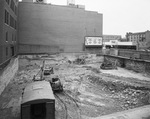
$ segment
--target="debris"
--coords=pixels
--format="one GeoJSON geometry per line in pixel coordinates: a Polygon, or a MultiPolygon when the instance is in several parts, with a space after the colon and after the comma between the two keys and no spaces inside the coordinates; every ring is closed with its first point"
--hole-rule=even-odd
{"type": "MultiPolygon", "coordinates": [[[[18,119],[19,112],[19,107],[15,107],[16,103],[20,103],[15,99],[19,99],[20,96],[25,85],[35,79],[34,82],[43,78],[39,77],[43,74],[40,68],[43,66],[42,62],[46,57],[46,64],[51,67],[47,69],[53,69],[55,74],[47,73],[47,78],[43,79],[49,81],[49,82],[53,80],[54,85],[51,87],[56,88],[60,86],[59,84],[60,82],[56,79],[59,79],[63,85],[63,90],[74,98],[75,102],[71,101],[70,97],[67,97],[61,92],[58,94],[60,98],[64,103],[67,107],[68,118],[76,119],[80,117],[76,117],[77,113],[77,107],[81,114],[81,118],[88,117],[88,118],[101,116],[102,115],[125,110],[150,104],[150,91],[149,86],[150,82],[148,81],[141,80],[130,78],[125,79],[124,77],[118,76],[115,74],[113,75],[109,73],[100,73],[103,71],[99,69],[101,59],[100,55],[98,60],[95,55],[88,55],[69,56],[69,54],[65,55],[66,54],[62,55],[45,56],[39,60],[29,61],[22,58],[20,61],[21,62],[19,71],[12,83],[8,85],[8,86],[4,92],[0,97],[0,107],[4,107],[4,110],[0,110],[0,118],[6,118],[6,115],[10,115],[10,118],[18,119]]],[[[64,110],[63,105],[60,101],[56,99],[56,115],[57,113],[56,119],[63,118],[64,110]]],[[[110,66],[116,66],[115,63],[110,64],[106,61],[110,66]]],[[[117,71],[121,71],[119,67],[117,71]]],[[[126,74],[129,72],[125,72],[126,74]]]]}
{"type": "Polygon", "coordinates": [[[85,59],[83,58],[78,58],[74,61],[72,62],[75,64],[85,64],[85,59]]]}
{"type": "Polygon", "coordinates": [[[110,61],[106,58],[104,58],[104,60],[100,67],[102,69],[108,70],[113,69],[117,69],[116,62],[115,63],[111,61],[110,61]]]}

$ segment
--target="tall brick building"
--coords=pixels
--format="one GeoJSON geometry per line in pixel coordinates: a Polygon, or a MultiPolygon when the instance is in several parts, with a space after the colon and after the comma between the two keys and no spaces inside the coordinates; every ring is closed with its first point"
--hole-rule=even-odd
{"type": "Polygon", "coordinates": [[[79,5],[69,6],[62,6],[33,2],[31,1],[33,0],[23,0],[23,1],[19,3],[19,52],[22,53],[37,53],[50,52],[48,53],[55,52],[79,52],[83,50],[84,44],[84,37],[87,36],[102,36],[103,32],[102,31],[103,23],[102,18],[103,20],[103,15],[96,12],[90,11],[86,11],[83,7],[79,7],[79,5]]]}
{"type": "Polygon", "coordinates": [[[18,7],[18,0],[0,0],[0,65],[5,62],[9,59],[16,54],[17,54],[17,17],[18,11],[17,13],[18,7]]]}

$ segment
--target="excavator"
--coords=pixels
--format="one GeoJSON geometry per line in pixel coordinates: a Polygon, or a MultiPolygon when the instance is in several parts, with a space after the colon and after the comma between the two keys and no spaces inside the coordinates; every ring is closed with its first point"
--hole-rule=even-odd
{"type": "Polygon", "coordinates": [[[54,74],[54,71],[53,66],[52,68],[49,64],[45,64],[45,60],[44,59],[42,66],[39,71],[35,76],[34,74],[33,81],[39,81],[46,80],[50,82],[52,89],[54,92],[59,91],[63,91],[63,86],[59,78],[58,77],[58,76],[53,77],[52,74],[54,74]],[[40,78],[37,78],[38,77],[40,78]]]}

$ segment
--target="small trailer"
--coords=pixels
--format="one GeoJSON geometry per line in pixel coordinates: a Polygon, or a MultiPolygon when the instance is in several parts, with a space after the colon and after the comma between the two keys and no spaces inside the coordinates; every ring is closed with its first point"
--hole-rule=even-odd
{"type": "Polygon", "coordinates": [[[55,98],[51,87],[49,82],[45,81],[36,81],[26,86],[23,93],[22,97],[21,108],[21,119],[55,119],[55,98]]]}

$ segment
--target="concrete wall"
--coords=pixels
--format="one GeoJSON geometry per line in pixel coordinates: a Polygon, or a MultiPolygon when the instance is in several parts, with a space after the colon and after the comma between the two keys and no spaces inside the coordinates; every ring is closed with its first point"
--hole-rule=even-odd
{"type": "Polygon", "coordinates": [[[102,36],[102,14],[98,14],[97,12],[86,11],[83,9],[76,8],[65,6],[61,6],[51,5],[41,4],[26,2],[20,2],[19,5],[19,52],[22,53],[28,53],[41,52],[52,52],[52,48],[54,53],[59,51],[62,52],[75,52],[82,51],[83,49],[84,41],[84,37],[87,36],[102,36]],[[45,47],[49,48],[46,51],[46,48],[45,47]],[[52,47],[55,47],[54,50],[52,47]],[[39,46],[40,44],[40,48],[39,50],[39,46]],[[41,49],[45,49],[44,51],[41,49]]]}
{"type": "Polygon", "coordinates": [[[13,79],[18,70],[18,58],[13,58],[10,62],[9,64],[4,70],[0,76],[0,96],[1,94],[10,81],[13,79]]]}
{"type": "Polygon", "coordinates": [[[48,53],[46,52],[50,53],[54,53],[55,52],[56,53],[61,51],[57,49],[59,49],[59,47],[57,46],[52,45],[54,46],[51,45],[29,45],[31,44],[27,45],[24,44],[20,45],[19,44],[20,54],[23,53],[30,53],[28,54],[32,53],[30,54],[35,53],[48,53]]]}

